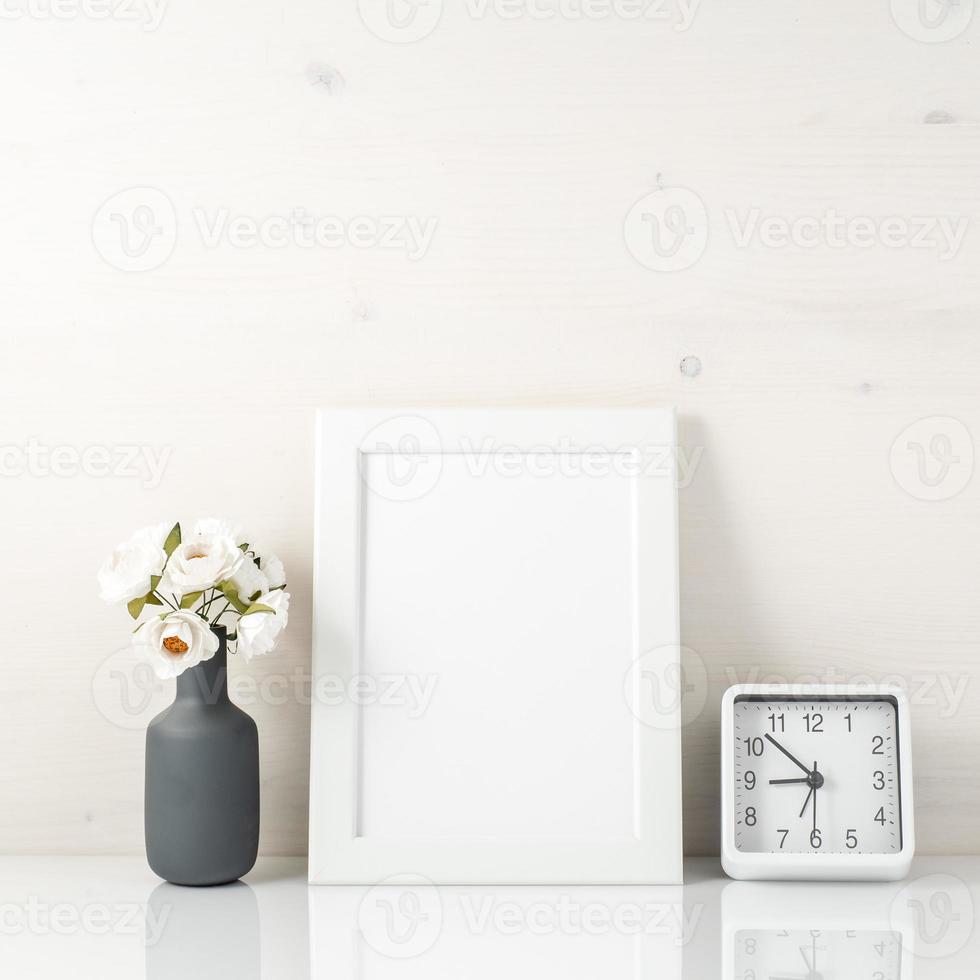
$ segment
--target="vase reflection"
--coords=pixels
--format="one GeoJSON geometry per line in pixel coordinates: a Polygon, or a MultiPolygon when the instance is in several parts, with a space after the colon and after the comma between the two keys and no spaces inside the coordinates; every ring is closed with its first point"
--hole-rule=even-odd
{"type": "Polygon", "coordinates": [[[149,898],[150,920],[157,924],[154,933],[146,937],[146,980],[208,980],[224,976],[240,980],[259,980],[261,972],[260,918],[257,900],[252,888],[238,880],[228,885],[203,888],[190,888],[164,883],[155,888],[149,898]]]}

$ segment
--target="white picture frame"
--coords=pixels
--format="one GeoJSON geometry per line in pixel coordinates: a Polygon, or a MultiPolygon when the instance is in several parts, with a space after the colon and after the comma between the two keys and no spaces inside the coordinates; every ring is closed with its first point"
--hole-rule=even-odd
{"type": "Polygon", "coordinates": [[[310,883],[374,883],[403,874],[435,883],[680,883],[682,879],[680,711],[675,417],[672,409],[539,410],[479,409],[390,410],[330,409],[318,414],[309,875],[310,883]]]}

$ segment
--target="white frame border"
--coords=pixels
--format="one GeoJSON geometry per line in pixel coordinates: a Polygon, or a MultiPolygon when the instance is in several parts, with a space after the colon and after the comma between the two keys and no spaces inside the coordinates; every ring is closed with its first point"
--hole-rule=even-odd
{"type": "MultiPolygon", "coordinates": [[[[445,452],[447,446],[482,446],[487,436],[528,453],[546,448],[568,451],[561,439],[573,438],[575,447],[635,452],[641,465],[634,487],[636,590],[634,629],[636,656],[653,649],[672,648],[671,659],[679,659],[679,629],[676,468],[676,421],[674,409],[427,409],[387,410],[337,409],[318,412],[313,655],[314,691],[317,677],[325,673],[349,680],[357,661],[359,641],[361,500],[360,454],[383,449],[372,434],[383,425],[388,447],[393,428],[417,431],[420,418],[438,434],[438,446],[423,444],[415,450],[445,452]],[[669,472],[649,475],[653,452],[669,450],[669,472]]],[[[680,707],[674,723],[658,728],[635,721],[633,749],[636,792],[634,836],[629,840],[565,842],[411,841],[377,840],[356,836],[356,710],[349,702],[339,707],[316,704],[312,707],[309,882],[322,884],[375,883],[397,874],[414,874],[436,884],[680,884],[683,878],[680,707]]]]}
{"type": "Polygon", "coordinates": [[[739,880],[811,880],[898,881],[908,875],[914,852],[914,813],[911,742],[908,700],[903,689],[893,685],[744,684],[731,686],[723,695],[721,717],[721,794],[722,808],[721,841],[722,867],[731,878],[739,880]],[[734,768],[733,715],[735,699],[746,695],[798,698],[817,697],[855,697],[894,698],[897,706],[897,722],[902,849],[894,854],[825,855],[817,854],[786,855],[739,851],[735,844],[734,821],[734,768]]]}

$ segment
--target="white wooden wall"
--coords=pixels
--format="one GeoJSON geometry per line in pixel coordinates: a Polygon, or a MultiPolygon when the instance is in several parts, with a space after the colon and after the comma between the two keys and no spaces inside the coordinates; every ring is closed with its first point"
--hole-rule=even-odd
{"type": "MultiPolygon", "coordinates": [[[[2,610],[0,851],[138,853],[142,846],[142,728],[151,708],[121,697],[128,617],[97,602],[93,575],[105,552],[139,523],[214,512],[235,515],[285,557],[295,602],[280,655],[236,670],[238,685],[309,670],[313,407],[323,404],[679,405],[684,446],[702,453],[693,481],[681,493],[684,639],[707,668],[706,706],[685,727],[685,834],[689,853],[716,851],[718,698],[729,681],[776,675],[898,676],[913,693],[919,836],[923,853],[980,851],[979,480],[969,480],[980,419],[980,18],[964,0],[935,28],[917,21],[915,3],[761,0],[749,4],[665,1],[666,19],[627,19],[631,5],[565,0],[564,13],[548,19],[513,1],[430,0],[407,28],[385,27],[382,0],[251,2],[173,0],[161,11],[140,0],[102,20],[93,0],[52,7],[11,0],[0,33],[0,173],[2,610]],[[215,219],[287,217],[297,208],[315,217],[410,219],[435,231],[421,256],[370,241],[370,225],[351,228],[361,245],[244,245],[249,223],[210,240],[215,219]],[[836,214],[851,222],[851,242],[777,246],[778,223],[744,243],[745,222],[782,219],[804,234],[836,214]],[[167,457],[161,480],[103,473],[98,450],[82,465],[71,453],[131,446],[167,457]],[[649,214],[673,221],[681,205],[686,229],[674,258],[653,251],[649,214]],[[132,225],[126,255],[119,220],[157,229],[144,253],[132,225]],[[45,465],[25,461],[30,442],[58,454],[45,465]],[[903,220],[925,235],[901,242],[903,220]],[[952,246],[941,229],[966,231],[952,246]]],[[[262,734],[264,852],[305,852],[309,708],[293,693],[252,704],[262,734]]]]}

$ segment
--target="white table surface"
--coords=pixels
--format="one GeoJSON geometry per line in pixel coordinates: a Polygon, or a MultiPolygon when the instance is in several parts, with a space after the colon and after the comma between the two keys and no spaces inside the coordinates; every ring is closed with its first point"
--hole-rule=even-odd
{"type": "Polygon", "coordinates": [[[976,976],[980,969],[980,936],[974,926],[975,907],[980,903],[980,858],[918,858],[907,881],[894,884],[742,883],[727,880],[715,859],[688,859],[684,887],[420,886],[408,880],[374,888],[306,886],[304,859],[264,858],[242,883],[213,889],[180,888],[158,881],[141,858],[0,857],[0,962],[4,978],[188,979],[226,977],[230,980],[293,980],[357,977],[528,978],[533,977],[769,980],[902,980],[976,976]],[[878,953],[884,936],[892,948],[878,953]]]}

